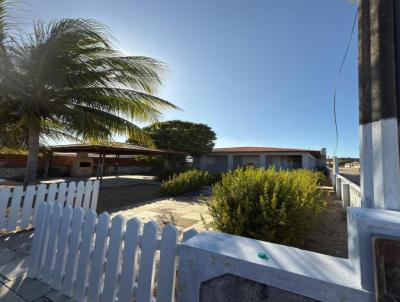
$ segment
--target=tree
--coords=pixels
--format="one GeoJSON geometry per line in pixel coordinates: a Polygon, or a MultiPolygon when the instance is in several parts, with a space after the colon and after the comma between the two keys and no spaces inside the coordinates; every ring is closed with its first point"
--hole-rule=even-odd
{"type": "Polygon", "coordinates": [[[115,134],[124,134],[142,141],[148,140],[142,130],[133,121],[156,122],[164,108],[178,108],[171,103],[152,95],[156,87],[161,84],[160,75],[164,68],[163,64],[152,58],[140,56],[124,56],[112,47],[113,38],[105,26],[93,20],[79,19],[64,19],[46,24],[42,22],[34,23],[33,33],[27,34],[21,38],[12,35],[13,30],[7,20],[7,5],[4,0],[0,0],[0,125],[4,131],[0,139],[3,145],[19,143],[26,146],[28,150],[27,170],[25,182],[35,181],[38,159],[39,145],[47,139],[57,140],[63,138],[83,140],[108,140],[115,134]]]}
{"type": "Polygon", "coordinates": [[[176,120],[156,123],[143,129],[150,136],[154,143],[158,148],[186,152],[192,155],[199,155],[203,153],[210,152],[214,146],[214,142],[216,139],[216,134],[210,127],[205,124],[200,124],[176,120]]]}

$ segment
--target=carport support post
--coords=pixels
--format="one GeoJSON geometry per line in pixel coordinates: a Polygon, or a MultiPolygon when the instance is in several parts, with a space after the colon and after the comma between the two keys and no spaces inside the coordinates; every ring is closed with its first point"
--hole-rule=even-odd
{"type": "Polygon", "coordinates": [[[104,164],[105,154],[100,154],[100,166],[99,175],[100,183],[101,183],[103,176],[104,164]]]}

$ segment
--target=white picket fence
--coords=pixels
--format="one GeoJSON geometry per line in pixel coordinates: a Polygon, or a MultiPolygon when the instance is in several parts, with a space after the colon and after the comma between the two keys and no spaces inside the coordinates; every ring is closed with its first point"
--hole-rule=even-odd
{"type": "MultiPolygon", "coordinates": [[[[92,209],[85,212],[82,208],[63,207],[58,204],[48,203],[42,203],[39,208],[37,224],[32,245],[31,258],[28,273],[29,277],[39,279],[50,286],[77,301],[126,301],[151,302],[156,298],[156,302],[173,301],[175,292],[175,281],[178,246],[178,231],[174,226],[168,225],[163,228],[160,240],[158,225],[152,221],[145,224],[141,235],[141,223],[136,219],[131,219],[126,222],[121,216],[116,216],[110,221],[110,215],[105,212],[98,216],[92,209]],[[156,269],[156,258],[159,249],[159,262],[156,269]]],[[[184,240],[194,235],[196,231],[188,231],[183,235],[184,240]]]]}
{"type": "Polygon", "coordinates": [[[344,206],[357,207],[361,207],[361,189],[360,187],[341,175],[337,174],[332,177],[334,184],[333,182],[333,187],[335,190],[338,196],[342,201],[344,206]]]}
{"type": "Polygon", "coordinates": [[[0,233],[5,232],[11,232],[26,229],[30,227],[34,227],[36,222],[37,209],[42,202],[55,202],[63,206],[70,206],[75,208],[80,207],[87,209],[96,209],[97,205],[99,186],[99,180],[93,181],[89,181],[71,182],[67,183],[65,182],[59,183],[24,186],[19,186],[12,188],[4,188],[0,189],[0,233]]]}

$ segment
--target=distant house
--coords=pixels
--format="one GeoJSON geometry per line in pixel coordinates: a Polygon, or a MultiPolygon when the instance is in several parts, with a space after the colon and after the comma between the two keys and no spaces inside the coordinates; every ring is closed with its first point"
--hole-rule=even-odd
{"type": "Polygon", "coordinates": [[[215,148],[209,153],[199,156],[193,158],[193,165],[195,168],[204,169],[214,173],[221,172],[243,166],[251,165],[257,167],[266,167],[273,166],[278,169],[292,169],[301,168],[312,169],[326,165],[326,149],[324,148],[319,151],[315,150],[284,148],[260,147],[232,147],[228,148],[215,148]]]}
{"type": "Polygon", "coordinates": [[[352,161],[354,162],[349,162],[344,164],[344,167],[347,168],[360,168],[360,164],[359,161],[352,161]]]}

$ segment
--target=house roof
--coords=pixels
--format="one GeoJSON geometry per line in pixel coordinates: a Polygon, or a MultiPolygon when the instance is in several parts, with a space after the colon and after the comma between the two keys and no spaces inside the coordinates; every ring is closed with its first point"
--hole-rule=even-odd
{"type": "Polygon", "coordinates": [[[229,147],[225,148],[214,148],[211,153],[250,153],[267,152],[294,153],[292,152],[301,153],[308,153],[312,155],[317,158],[321,157],[321,151],[319,150],[300,149],[298,148],[289,148],[269,147],[229,147]]]}
{"type": "Polygon", "coordinates": [[[137,145],[132,144],[118,143],[108,143],[106,144],[77,144],[61,145],[49,146],[49,149],[54,152],[62,152],[66,153],[71,152],[75,153],[80,152],[84,152],[104,154],[109,154],[132,155],[157,155],[180,154],[184,154],[181,152],[149,148],[137,145]]]}

